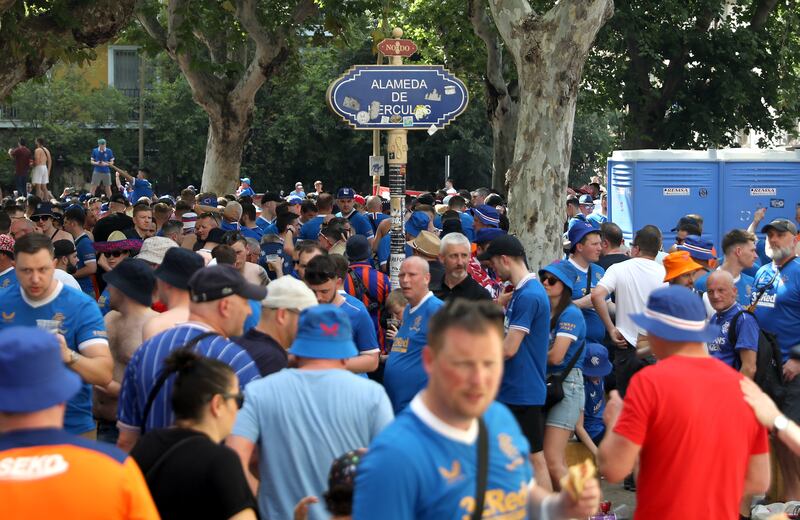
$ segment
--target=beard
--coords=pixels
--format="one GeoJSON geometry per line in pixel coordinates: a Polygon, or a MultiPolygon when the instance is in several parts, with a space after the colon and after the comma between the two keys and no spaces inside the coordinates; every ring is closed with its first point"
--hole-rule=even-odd
{"type": "Polygon", "coordinates": [[[780,262],[794,255],[796,249],[792,246],[782,248],[772,248],[772,259],[776,262],[780,262]]]}
{"type": "Polygon", "coordinates": [[[76,264],[67,264],[66,268],[66,272],[71,275],[74,275],[77,271],[78,269],[76,264]]]}

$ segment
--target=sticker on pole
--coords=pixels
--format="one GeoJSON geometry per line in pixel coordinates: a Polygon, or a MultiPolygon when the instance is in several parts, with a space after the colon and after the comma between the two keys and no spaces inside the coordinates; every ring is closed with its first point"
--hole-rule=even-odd
{"type": "Polygon", "coordinates": [[[384,176],[384,164],[385,166],[384,156],[369,156],[369,164],[370,176],[384,176]]]}
{"type": "Polygon", "coordinates": [[[778,193],[776,188],[760,187],[750,188],[750,197],[761,196],[774,196],[778,193]]]}
{"type": "Polygon", "coordinates": [[[465,84],[441,65],[359,65],[352,68],[328,87],[327,100],[332,110],[353,128],[359,130],[403,129],[412,130],[428,130],[432,127],[443,129],[467,108],[469,97],[465,84]]]}

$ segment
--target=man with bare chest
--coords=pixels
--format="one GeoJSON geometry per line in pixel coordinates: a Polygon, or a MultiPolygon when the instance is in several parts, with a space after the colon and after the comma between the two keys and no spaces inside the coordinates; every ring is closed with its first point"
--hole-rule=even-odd
{"type": "Polygon", "coordinates": [[[205,266],[203,258],[198,254],[186,249],[173,247],[167,250],[162,262],[154,272],[159,302],[166,304],[168,310],[160,314],[155,314],[144,326],[142,339],[146,340],[160,333],[188,320],[190,297],[188,285],[188,280],[194,273],[205,266]]]}
{"type": "Polygon", "coordinates": [[[155,281],[152,269],[145,261],[131,258],[122,261],[116,268],[104,275],[109,287],[109,296],[111,311],[104,317],[110,348],[114,362],[113,371],[113,378],[110,384],[104,387],[94,386],[93,412],[98,424],[97,440],[115,444],[119,433],[116,426],[117,416],[118,398],[125,369],[134,353],[143,342],[142,334],[144,325],[158,314],[150,309],[155,281]]]}
{"type": "Polygon", "coordinates": [[[44,138],[39,137],[35,139],[36,145],[33,156],[33,167],[31,171],[31,182],[34,192],[43,202],[52,198],[47,188],[49,180],[49,176],[52,166],[52,160],[50,152],[45,146],[44,138]]]}

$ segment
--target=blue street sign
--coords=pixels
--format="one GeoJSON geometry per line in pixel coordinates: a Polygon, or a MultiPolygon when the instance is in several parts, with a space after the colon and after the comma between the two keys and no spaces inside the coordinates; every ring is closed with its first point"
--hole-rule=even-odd
{"type": "Polygon", "coordinates": [[[327,94],[327,99],[331,109],[355,129],[360,130],[400,129],[415,130],[427,130],[431,127],[444,128],[466,109],[469,97],[464,83],[440,65],[357,65],[330,85],[327,94]]]}

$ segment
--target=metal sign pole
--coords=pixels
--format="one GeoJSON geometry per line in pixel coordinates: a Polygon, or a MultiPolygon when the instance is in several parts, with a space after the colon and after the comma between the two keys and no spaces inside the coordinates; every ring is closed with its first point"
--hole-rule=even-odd
{"type": "MultiPolygon", "coordinates": [[[[401,129],[388,130],[388,141],[387,145],[391,212],[391,244],[389,264],[389,272],[392,289],[399,288],[399,276],[400,266],[405,258],[405,231],[404,208],[406,185],[407,154],[408,150],[407,141],[407,130],[401,129]]],[[[402,65],[402,56],[390,56],[390,65],[402,65]]],[[[393,37],[397,39],[402,38],[403,32],[401,28],[394,28],[392,32],[393,37]]]]}

